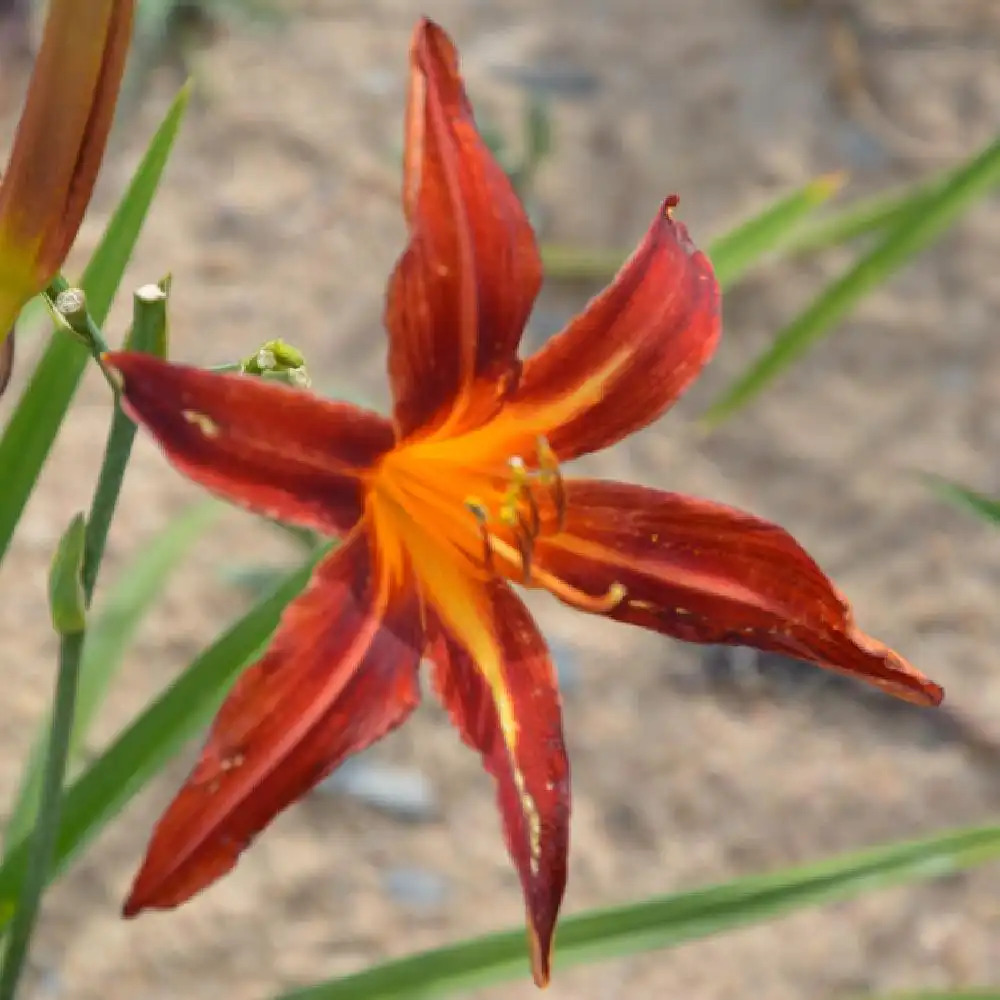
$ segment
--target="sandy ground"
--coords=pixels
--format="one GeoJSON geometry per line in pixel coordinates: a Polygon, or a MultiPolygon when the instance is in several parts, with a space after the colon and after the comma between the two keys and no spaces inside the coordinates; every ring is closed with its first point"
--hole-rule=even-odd
{"type": "MultiPolygon", "coordinates": [[[[847,166],[858,194],[949,164],[987,139],[1000,117],[1000,15],[991,0],[899,0],[779,3],[762,0],[555,0],[296,2],[278,32],[241,28],[222,35],[201,60],[200,87],[127,286],[174,271],[173,354],[201,363],[228,361],[278,334],[305,348],[318,383],[383,404],[382,287],[404,237],[396,195],[408,32],[421,9],[441,20],[458,39],[477,106],[499,123],[514,124],[531,83],[551,93],[557,146],[534,191],[546,239],[626,246],[638,238],[665,192],[682,192],[683,216],[700,242],[814,174],[847,166]]],[[[998,490],[1000,203],[995,197],[884,290],[752,408],[705,440],[689,422],[848,257],[772,266],[727,297],[727,339],[701,384],[669,418],[588,469],[742,504],[793,529],[857,605],[861,622],[946,685],[952,709],[1000,741],[999,539],[982,525],[940,505],[911,474],[925,468],[998,490]]],[[[1000,769],[925,714],[889,712],[887,702],[798,675],[721,681],[702,651],[583,619],[541,602],[538,614],[578,671],[564,698],[574,772],[575,828],[567,913],[994,817],[1000,804],[1000,769]]],[[[498,832],[491,785],[436,707],[428,706],[378,750],[377,760],[421,770],[437,802],[426,820],[410,824],[342,795],[316,795],[284,814],[228,878],[178,912],[123,923],[116,914],[153,822],[189,763],[179,759],[117,820],[47,898],[26,998],[258,998],[398,954],[519,923],[523,905],[498,832]]],[[[556,968],[552,1000],[651,997],[835,998],[865,991],[1000,982],[1000,872],[994,867],[811,912],[677,950],[570,971],[556,968]]],[[[44,601],[45,571],[57,533],[88,495],[109,409],[102,384],[88,380],[0,575],[3,695],[0,735],[0,803],[7,801],[51,687],[54,653],[44,601]]],[[[291,562],[284,540],[235,512],[192,555],[138,641],[91,741],[96,750],[243,607],[246,601],[220,574],[237,561],[291,562]]],[[[110,547],[106,581],[197,493],[141,441],[110,547]]],[[[173,81],[158,75],[147,103],[122,128],[80,251],[86,253],[168,98],[173,81]]],[[[583,303],[588,290],[547,292],[536,313],[535,341],[583,303]]],[[[490,1000],[533,996],[524,982],[476,994],[490,1000]]],[[[24,342],[18,384],[36,347],[24,342]]]]}

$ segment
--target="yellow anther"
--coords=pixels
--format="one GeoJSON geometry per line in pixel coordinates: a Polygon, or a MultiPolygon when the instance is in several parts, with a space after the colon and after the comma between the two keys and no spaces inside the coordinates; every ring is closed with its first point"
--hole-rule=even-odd
{"type": "Polygon", "coordinates": [[[519,456],[514,456],[509,459],[508,463],[511,473],[512,482],[514,487],[519,489],[527,486],[529,479],[529,474],[523,458],[519,456]]]}
{"type": "Polygon", "coordinates": [[[521,526],[521,519],[515,503],[506,498],[499,511],[499,518],[502,523],[508,527],[514,529],[519,529],[521,526]]]}
{"type": "MultiPolygon", "coordinates": [[[[547,518],[551,517],[550,509],[554,509],[559,530],[563,529],[566,516],[566,495],[557,457],[545,438],[538,438],[535,451],[536,469],[530,469],[522,456],[516,455],[508,459],[509,478],[506,489],[494,505],[489,506],[476,496],[466,496],[465,506],[478,520],[483,541],[486,565],[493,572],[493,554],[499,554],[503,559],[519,563],[523,573],[523,582],[527,584],[532,580],[535,543],[543,532],[543,508],[547,518]],[[496,534],[498,523],[504,530],[496,534]],[[543,487],[543,500],[537,493],[543,487]],[[489,528],[491,521],[495,527],[492,533],[489,528]]],[[[608,603],[613,606],[623,598],[613,590],[603,598],[591,598],[582,594],[577,601],[572,595],[572,588],[565,588],[565,599],[572,603],[596,603],[596,610],[608,603]]]]}

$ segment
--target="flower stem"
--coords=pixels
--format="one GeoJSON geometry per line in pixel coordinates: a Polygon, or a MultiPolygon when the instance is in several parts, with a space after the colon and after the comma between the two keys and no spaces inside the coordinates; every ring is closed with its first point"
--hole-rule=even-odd
{"type": "MultiPolygon", "coordinates": [[[[28,860],[0,970],[0,1000],[13,1000],[37,919],[41,898],[47,881],[58,833],[63,788],[75,719],[77,690],[85,634],[83,630],[60,635],[59,667],[36,819],[28,846],[28,860]]],[[[122,410],[118,396],[85,528],[82,563],[80,570],[84,606],[90,606],[137,427],[122,410]]],[[[133,348],[145,351],[165,343],[165,304],[136,295],[133,348]]],[[[96,358],[106,346],[100,332],[88,314],[81,311],[86,338],[96,358]]],[[[60,295],[69,285],[58,277],[48,289],[60,295]]]]}
{"type": "MultiPolygon", "coordinates": [[[[0,1000],[13,1000],[36,922],[42,894],[46,885],[59,826],[62,793],[75,719],[78,682],[85,631],[60,636],[59,666],[36,817],[28,847],[28,860],[0,969],[0,1000]]],[[[137,427],[116,405],[86,525],[81,579],[85,603],[89,608],[137,427]]]]}
{"type": "Polygon", "coordinates": [[[89,607],[93,595],[111,524],[121,490],[124,475],[130,456],[137,429],[135,425],[116,404],[106,443],[105,452],[87,519],[82,579],[85,598],[89,607]]]}
{"type": "Polygon", "coordinates": [[[33,932],[57,837],[63,785],[75,709],[78,678],[85,635],[82,631],[61,636],[53,712],[42,778],[38,814],[30,844],[26,868],[0,969],[0,1000],[13,1000],[33,932]]]}

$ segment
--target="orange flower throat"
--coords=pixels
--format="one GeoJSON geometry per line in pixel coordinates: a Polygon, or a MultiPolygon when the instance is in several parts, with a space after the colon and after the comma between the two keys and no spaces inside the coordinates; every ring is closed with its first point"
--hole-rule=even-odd
{"type": "Polygon", "coordinates": [[[625,587],[615,582],[604,595],[588,595],[547,571],[534,557],[537,540],[563,531],[566,520],[566,490],[557,457],[544,437],[537,437],[528,455],[508,453],[480,432],[448,439],[424,439],[394,448],[377,465],[369,482],[367,505],[383,557],[398,577],[402,576],[407,556],[415,573],[433,593],[446,561],[456,564],[477,579],[502,577],[525,586],[544,587],[568,604],[597,613],[609,612],[625,598],[625,587]]]}

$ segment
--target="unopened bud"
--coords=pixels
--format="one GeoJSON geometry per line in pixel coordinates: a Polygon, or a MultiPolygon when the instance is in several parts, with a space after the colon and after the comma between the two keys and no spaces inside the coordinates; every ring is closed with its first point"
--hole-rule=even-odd
{"type": "Polygon", "coordinates": [[[311,386],[311,381],[306,368],[304,357],[300,351],[280,340],[272,340],[264,343],[255,354],[240,363],[239,369],[245,374],[264,377],[291,385],[297,388],[307,388],[311,386]]]}

